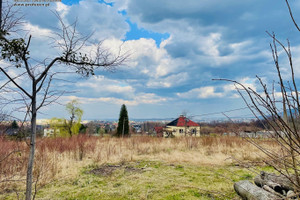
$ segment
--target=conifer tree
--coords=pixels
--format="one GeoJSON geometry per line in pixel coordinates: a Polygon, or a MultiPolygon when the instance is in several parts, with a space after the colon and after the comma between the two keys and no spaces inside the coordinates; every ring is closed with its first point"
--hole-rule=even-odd
{"type": "Polygon", "coordinates": [[[121,108],[119,118],[117,131],[116,135],[117,137],[121,137],[128,136],[129,134],[129,121],[127,109],[125,104],[123,104],[121,108]]]}
{"type": "Polygon", "coordinates": [[[19,127],[16,121],[17,120],[14,120],[11,125],[12,128],[14,129],[18,129],[19,127]]]}

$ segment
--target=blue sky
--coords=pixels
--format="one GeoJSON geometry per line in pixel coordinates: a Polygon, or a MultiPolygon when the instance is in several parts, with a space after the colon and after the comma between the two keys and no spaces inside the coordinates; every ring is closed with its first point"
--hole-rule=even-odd
{"type": "MultiPolygon", "coordinates": [[[[33,36],[31,51],[33,56],[50,58],[55,52],[46,45],[49,45],[43,37],[56,29],[58,21],[51,11],[57,11],[68,24],[78,18],[78,31],[83,34],[94,33],[91,40],[96,41],[104,40],[103,45],[114,52],[121,44],[124,51],[129,51],[131,56],[126,65],[120,67],[113,73],[98,69],[95,76],[90,78],[70,77],[63,77],[71,80],[73,84],[67,84],[60,86],[67,90],[76,92],[62,96],[59,102],[63,104],[74,98],[79,99],[84,110],[84,119],[97,119],[118,118],[120,108],[123,103],[127,105],[130,118],[175,118],[184,112],[198,120],[225,118],[221,115],[205,115],[209,113],[219,112],[246,107],[244,103],[235,90],[233,85],[227,82],[211,81],[215,78],[226,78],[239,81],[259,91],[259,86],[255,76],[261,76],[268,84],[277,78],[269,46],[271,39],[265,31],[274,32],[283,43],[289,37],[295,57],[295,67],[297,82],[300,77],[300,68],[297,56],[300,52],[299,32],[297,32],[290,19],[284,0],[230,0],[226,1],[212,0],[189,0],[185,1],[175,0],[109,0],[105,1],[87,0],[78,1],[64,0],[60,3],[53,3],[48,7],[20,7],[26,14],[26,26],[33,36]]],[[[62,105],[53,105],[43,109],[38,118],[67,117],[62,105]]],[[[247,110],[226,113],[233,118],[247,118],[251,116],[247,110]]],[[[300,2],[292,0],[291,4],[296,20],[300,21],[300,2]]],[[[288,70],[284,54],[281,60],[286,80],[288,80],[288,70]]]]}

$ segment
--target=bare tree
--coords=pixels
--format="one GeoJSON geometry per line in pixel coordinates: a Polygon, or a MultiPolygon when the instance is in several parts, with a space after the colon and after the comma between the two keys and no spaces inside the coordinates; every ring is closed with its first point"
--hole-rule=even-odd
{"type": "Polygon", "coordinates": [[[33,167],[35,154],[36,136],[36,126],[37,114],[40,109],[56,101],[65,92],[61,91],[51,90],[55,77],[58,73],[54,66],[64,66],[65,72],[75,72],[83,76],[87,76],[94,75],[94,71],[99,68],[103,68],[111,71],[116,69],[116,67],[122,65],[128,57],[128,54],[121,54],[121,48],[117,54],[113,54],[108,50],[103,47],[101,42],[91,51],[87,52],[85,49],[90,36],[82,36],[76,29],[77,22],[70,24],[66,24],[59,15],[58,13],[55,13],[60,23],[59,31],[52,36],[54,46],[59,52],[58,56],[51,58],[47,58],[42,62],[38,62],[30,57],[31,42],[33,39],[31,35],[23,38],[14,38],[10,33],[14,31],[18,31],[18,27],[21,23],[21,18],[17,17],[17,13],[13,11],[12,7],[7,7],[2,10],[0,37],[1,59],[6,62],[8,66],[1,66],[0,71],[8,81],[0,87],[3,94],[12,93],[19,96],[19,98],[11,99],[8,95],[3,95],[5,98],[1,100],[9,104],[13,104],[21,101],[23,106],[19,109],[24,111],[31,121],[31,131],[29,144],[30,148],[27,170],[26,187],[26,200],[32,199],[33,167]],[[20,74],[14,76],[8,71],[13,68],[20,74]],[[20,84],[20,79],[31,85],[28,87],[24,84],[20,84]]]}
{"type": "MultiPolygon", "coordinates": [[[[265,128],[269,130],[269,134],[272,140],[276,142],[280,148],[278,152],[267,148],[261,145],[255,140],[247,138],[249,142],[250,142],[258,148],[266,155],[264,162],[272,167],[284,177],[288,179],[292,185],[296,194],[300,193],[300,171],[299,167],[300,161],[300,128],[299,124],[300,120],[300,109],[299,92],[297,88],[296,80],[294,70],[294,66],[291,48],[289,40],[284,44],[277,38],[275,34],[267,32],[267,33],[272,39],[270,46],[273,58],[274,64],[276,68],[278,80],[268,87],[261,78],[257,76],[257,79],[261,86],[262,92],[257,91],[250,87],[248,87],[237,81],[225,79],[217,79],[233,82],[236,86],[236,88],[239,93],[248,107],[258,120],[263,121],[265,128]],[[287,63],[290,70],[290,77],[288,81],[284,80],[282,73],[282,63],[279,49],[285,53],[287,63]]],[[[288,0],[285,0],[287,6],[292,20],[297,30],[300,32],[300,30],[293,16],[288,0]]]]}
{"type": "MultiPolygon", "coordinates": [[[[87,128],[86,132],[87,134],[92,135],[98,133],[97,130],[97,126],[99,129],[99,125],[97,125],[97,123],[92,121],[90,123],[89,121],[86,125],[86,130],[87,128]]],[[[100,130],[99,131],[100,133],[100,130]]],[[[103,137],[103,134],[102,135],[103,137]]]]}

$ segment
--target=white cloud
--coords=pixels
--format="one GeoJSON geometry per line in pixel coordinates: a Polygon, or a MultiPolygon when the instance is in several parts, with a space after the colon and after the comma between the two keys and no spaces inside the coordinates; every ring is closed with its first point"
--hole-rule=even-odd
{"type": "Polygon", "coordinates": [[[181,93],[177,93],[177,96],[181,98],[187,99],[196,98],[200,99],[213,98],[219,98],[224,96],[225,95],[219,92],[216,92],[216,88],[213,86],[205,86],[207,87],[202,87],[193,89],[187,92],[181,93]]]}
{"type": "Polygon", "coordinates": [[[97,93],[99,94],[103,93],[110,94],[122,94],[128,96],[133,96],[135,91],[135,89],[131,86],[124,82],[109,79],[103,76],[94,76],[90,78],[90,79],[82,81],[76,83],[76,86],[83,89],[84,90],[89,90],[93,93],[97,93]]]}
{"type": "MultiPolygon", "coordinates": [[[[296,78],[300,78],[300,57],[298,56],[296,56],[300,54],[300,45],[295,46],[291,47],[292,59],[294,71],[295,74],[294,74],[296,78]]],[[[283,52],[283,54],[280,58],[280,60],[283,60],[283,62],[281,66],[281,69],[285,70],[285,74],[283,74],[285,79],[291,81],[291,72],[290,65],[288,59],[288,57],[283,52]]],[[[275,64],[274,66],[274,71],[275,69],[275,64]]]]}
{"type": "Polygon", "coordinates": [[[162,97],[155,95],[157,94],[151,93],[141,93],[139,94],[134,98],[138,105],[139,104],[156,104],[168,101],[169,100],[171,99],[168,98],[162,97]]]}
{"type": "MultiPolygon", "coordinates": [[[[264,32],[266,28],[264,23],[273,30],[270,22],[276,21],[275,28],[283,26],[281,21],[275,20],[273,13],[277,13],[278,9],[269,8],[271,21],[264,20],[265,14],[257,11],[261,9],[259,5],[268,4],[257,0],[246,0],[242,2],[237,0],[229,0],[226,4],[215,0],[192,0],[187,2],[167,0],[163,3],[157,0],[109,0],[105,2],[113,2],[115,6],[110,6],[95,0],[83,0],[70,6],[62,3],[52,3],[50,9],[58,11],[67,24],[78,18],[78,31],[85,35],[94,32],[91,42],[107,39],[103,43],[103,48],[108,49],[116,56],[121,48],[122,52],[129,52],[131,58],[126,62],[127,66],[122,66],[118,68],[115,74],[107,76],[98,76],[83,80],[82,79],[73,84],[71,89],[79,91],[78,95],[86,106],[93,105],[111,105],[111,107],[124,103],[129,105],[145,107],[146,104],[150,104],[151,109],[156,109],[158,105],[170,101],[176,89],[183,92],[177,93],[176,100],[185,101],[192,105],[194,101],[208,105],[211,99],[229,99],[233,101],[238,101],[238,95],[233,84],[215,85],[211,82],[211,78],[223,77],[238,80],[246,86],[256,90],[260,89],[251,78],[263,72],[263,76],[271,77],[269,71],[266,66],[272,65],[272,58],[265,38],[264,32]],[[130,28],[125,19],[130,20],[140,28],[159,33],[167,33],[171,36],[157,45],[155,40],[143,38],[122,42],[130,28]],[[117,11],[125,10],[128,14],[124,16],[117,11]],[[159,91],[159,87],[164,89],[159,91]]],[[[48,8],[38,9],[34,8],[34,12],[24,9],[29,17],[26,27],[34,35],[30,49],[31,57],[37,59],[52,58],[56,52],[48,46],[49,42],[43,38],[51,36],[51,32],[58,25],[58,21],[48,8]]],[[[294,60],[296,77],[299,78],[300,70],[299,59],[295,56],[294,60]]],[[[95,45],[90,43],[83,49],[87,52],[91,52],[95,45]]],[[[300,49],[293,49],[293,55],[299,55],[300,49]]],[[[288,66],[283,69],[284,74],[288,74],[288,66]]],[[[106,74],[106,73],[98,70],[96,74],[106,74]]],[[[63,71],[67,68],[57,67],[63,71]]],[[[68,74],[63,78],[69,80],[68,74]]],[[[290,30],[285,27],[281,30],[290,30]]]]}
{"type": "MultiPolygon", "coordinates": [[[[238,89],[243,90],[243,87],[237,84],[231,83],[223,85],[219,86],[208,86],[197,88],[192,89],[186,92],[181,93],[177,93],[177,96],[184,99],[191,99],[196,98],[200,99],[213,98],[219,98],[223,97],[232,98],[238,98],[240,97],[236,92],[237,87],[238,89]]],[[[258,90],[255,83],[256,79],[252,79],[248,77],[245,77],[237,81],[247,88],[251,88],[254,91],[258,90]]]]}
{"type": "Polygon", "coordinates": [[[130,99],[124,99],[112,97],[104,97],[94,98],[84,97],[68,96],[64,97],[65,101],[76,99],[78,99],[82,104],[86,104],[99,102],[103,102],[109,104],[113,104],[120,105],[124,104],[133,106],[137,106],[141,104],[159,104],[167,101],[170,100],[169,98],[161,97],[153,93],[138,93],[134,98],[130,99]]]}
{"type": "Polygon", "coordinates": [[[32,35],[33,38],[44,39],[49,39],[49,37],[53,37],[54,36],[51,30],[44,28],[39,27],[38,25],[34,25],[29,22],[28,22],[26,23],[25,23],[23,27],[25,31],[29,31],[30,35],[32,35]]]}
{"type": "Polygon", "coordinates": [[[68,13],[70,9],[70,7],[60,2],[57,2],[56,5],[56,10],[60,15],[61,17],[65,17],[68,13]]]}
{"type": "MultiPolygon", "coordinates": [[[[161,77],[167,76],[173,73],[179,72],[179,66],[183,64],[183,61],[179,59],[175,59],[171,57],[163,46],[157,48],[155,41],[152,39],[148,39],[142,38],[138,40],[131,40],[123,42],[119,40],[115,39],[108,39],[103,42],[103,46],[106,48],[110,48],[114,54],[118,53],[121,47],[122,52],[126,52],[130,55],[127,63],[126,63],[130,70],[134,70],[138,74],[142,73],[142,74],[154,79],[161,77]]],[[[168,41],[164,41],[165,44],[168,41]]]]}
{"type": "Polygon", "coordinates": [[[255,83],[257,79],[246,77],[243,78],[237,81],[238,82],[244,86],[237,84],[234,84],[232,83],[224,85],[223,88],[224,92],[228,93],[234,91],[236,91],[236,89],[243,90],[243,86],[247,89],[250,88],[254,91],[258,90],[257,89],[257,87],[255,83]]]}
{"type": "Polygon", "coordinates": [[[116,8],[121,11],[124,10],[126,10],[128,6],[128,4],[130,0],[108,0],[105,2],[109,3],[113,3],[116,8]]]}
{"type": "Polygon", "coordinates": [[[84,0],[79,2],[79,4],[74,4],[68,7],[68,9],[63,9],[65,13],[64,14],[64,19],[67,19],[69,23],[75,22],[74,20],[78,19],[78,25],[77,27],[80,32],[87,34],[94,33],[92,37],[96,40],[101,40],[109,38],[114,38],[123,39],[126,33],[129,29],[129,25],[125,21],[125,17],[120,13],[118,13],[118,9],[116,7],[112,7],[103,3],[100,3],[96,0],[84,0]]]}
{"type": "Polygon", "coordinates": [[[220,42],[221,38],[221,34],[219,33],[211,33],[208,37],[200,38],[200,41],[203,40],[202,44],[204,45],[199,46],[199,47],[204,54],[214,57],[218,57],[220,53],[219,52],[218,47],[219,47],[218,43],[220,42]]]}
{"type": "Polygon", "coordinates": [[[170,88],[176,86],[177,86],[187,81],[189,76],[187,72],[183,72],[181,73],[175,74],[168,76],[164,78],[150,79],[147,84],[147,87],[154,88],[170,88]]]}

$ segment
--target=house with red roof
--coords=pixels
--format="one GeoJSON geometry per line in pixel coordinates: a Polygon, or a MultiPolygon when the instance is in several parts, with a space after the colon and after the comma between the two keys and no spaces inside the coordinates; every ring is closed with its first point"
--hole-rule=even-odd
{"type": "Polygon", "coordinates": [[[164,135],[167,137],[174,135],[172,136],[200,136],[200,126],[198,123],[194,122],[191,120],[182,115],[180,115],[180,117],[174,120],[167,124],[165,129],[164,130],[164,135]]]}

